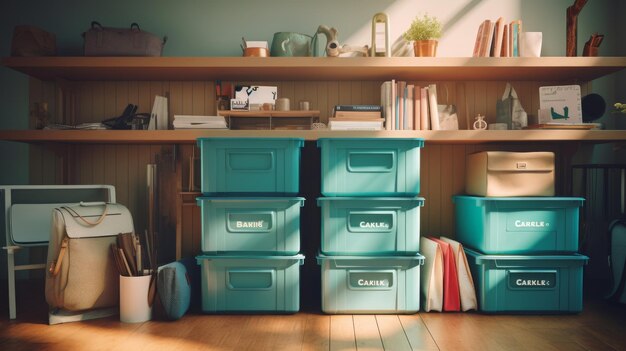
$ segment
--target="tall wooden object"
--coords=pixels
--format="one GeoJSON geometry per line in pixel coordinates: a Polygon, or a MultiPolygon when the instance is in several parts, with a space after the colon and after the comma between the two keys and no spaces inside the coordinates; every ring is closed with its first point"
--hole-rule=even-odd
{"type": "Polygon", "coordinates": [[[573,5],[567,8],[566,15],[566,56],[573,57],[577,56],[577,22],[578,16],[584,6],[588,0],[575,0],[573,5]]]}

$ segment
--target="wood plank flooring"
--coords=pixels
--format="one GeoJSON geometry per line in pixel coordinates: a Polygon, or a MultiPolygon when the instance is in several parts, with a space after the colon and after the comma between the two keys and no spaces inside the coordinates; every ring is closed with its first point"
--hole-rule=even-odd
{"type": "Polygon", "coordinates": [[[121,323],[116,317],[51,326],[47,325],[46,307],[42,295],[42,287],[24,289],[23,284],[18,285],[17,321],[9,321],[5,284],[1,284],[3,290],[0,294],[0,350],[183,350],[381,350],[626,350],[626,306],[610,304],[598,299],[586,301],[584,311],[575,315],[486,315],[478,313],[423,313],[412,315],[326,315],[314,309],[291,315],[207,315],[200,313],[189,313],[177,321],[154,320],[150,322],[134,324],[121,323]]]}

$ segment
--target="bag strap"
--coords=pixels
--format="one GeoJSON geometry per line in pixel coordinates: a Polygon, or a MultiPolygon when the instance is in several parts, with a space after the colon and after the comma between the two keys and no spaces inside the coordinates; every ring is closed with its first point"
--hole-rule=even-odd
{"type": "Polygon", "coordinates": [[[105,207],[103,212],[98,219],[94,222],[90,221],[76,212],[73,208],[66,206],[62,206],[61,208],[67,211],[74,216],[79,218],[80,219],[85,223],[90,226],[95,226],[101,223],[105,218],[107,214],[107,204],[105,204],[105,207]]]}
{"type": "Polygon", "coordinates": [[[141,31],[140,27],[139,27],[138,23],[134,22],[133,22],[130,27],[131,30],[141,31]]]}
{"type": "Polygon", "coordinates": [[[68,238],[66,237],[62,240],[61,244],[61,248],[58,255],[57,260],[52,261],[50,266],[49,268],[49,272],[53,277],[57,275],[59,273],[63,259],[67,250],[68,244],[68,238]]]}

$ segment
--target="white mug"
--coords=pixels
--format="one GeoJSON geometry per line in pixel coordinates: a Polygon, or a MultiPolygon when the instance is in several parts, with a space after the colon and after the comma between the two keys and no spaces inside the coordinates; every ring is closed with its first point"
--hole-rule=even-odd
{"type": "Polygon", "coordinates": [[[521,57],[541,57],[542,41],[542,32],[521,32],[519,39],[519,52],[521,57]]]}

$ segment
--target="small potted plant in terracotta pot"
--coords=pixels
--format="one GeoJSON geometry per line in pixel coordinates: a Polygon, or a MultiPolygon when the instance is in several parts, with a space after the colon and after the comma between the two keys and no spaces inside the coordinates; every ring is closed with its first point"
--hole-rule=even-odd
{"type": "Polygon", "coordinates": [[[432,57],[436,56],[437,41],[441,36],[442,27],[440,22],[436,17],[432,17],[426,14],[421,17],[416,17],[409,28],[402,36],[408,41],[413,41],[414,51],[416,57],[432,57]]]}

